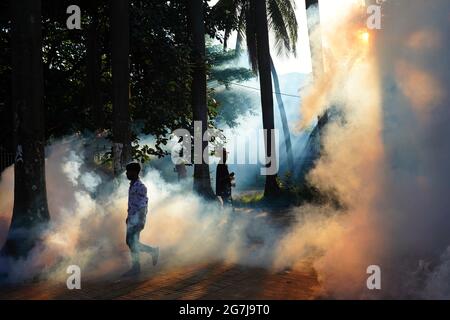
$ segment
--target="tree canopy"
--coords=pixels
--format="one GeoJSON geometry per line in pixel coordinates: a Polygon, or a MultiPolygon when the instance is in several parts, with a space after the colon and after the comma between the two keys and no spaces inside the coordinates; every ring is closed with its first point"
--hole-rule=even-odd
{"type": "MultiPolygon", "coordinates": [[[[164,154],[160,146],[166,142],[168,134],[178,127],[191,128],[192,112],[190,96],[191,68],[190,57],[191,51],[187,15],[187,0],[168,1],[157,0],[153,1],[130,0],[130,109],[133,125],[132,130],[134,139],[141,134],[154,135],[157,139],[157,148],[147,148],[148,153],[160,156],[164,154]]],[[[46,0],[42,2],[43,50],[44,84],[46,116],[45,134],[47,139],[55,139],[74,132],[93,131],[99,129],[90,102],[90,93],[88,87],[88,55],[89,27],[97,18],[97,39],[99,66],[99,97],[104,119],[103,127],[107,129],[112,127],[112,73],[111,69],[110,2],[105,0],[87,1],[46,0]],[[69,30],[66,25],[66,19],[70,16],[66,12],[67,7],[74,4],[81,8],[81,30],[69,30]]],[[[0,100],[1,136],[0,145],[12,151],[12,115],[9,107],[11,102],[11,56],[10,43],[11,20],[8,1],[2,4],[0,23],[0,100]]],[[[254,76],[250,71],[242,68],[238,69],[222,70],[212,68],[212,64],[219,65],[232,56],[212,49],[208,53],[208,77],[224,83],[233,79],[244,80],[254,76]]],[[[220,29],[222,25],[205,1],[205,22],[207,34],[212,38],[221,39],[220,29]]],[[[210,92],[208,102],[211,117],[215,116],[218,106],[210,92]]]]}

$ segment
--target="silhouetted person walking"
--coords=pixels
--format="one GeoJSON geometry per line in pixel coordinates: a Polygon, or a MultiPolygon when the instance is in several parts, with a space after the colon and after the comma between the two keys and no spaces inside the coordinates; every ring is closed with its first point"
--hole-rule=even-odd
{"type": "Polygon", "coordinates": [[[233,183],[234,173],[229,174],[228,165],[226,164],[227,158],[227,152],[225,148],[222,148],[221,159],[217,166],[216,175],[216,195],[222,198],[224,206],[232,206],[232,197],[231,190],[233,183]]]}
{"type": "Polygon", "coordinates": [[[126,220],[127,228],[126,241],[131,253],[132,267],[124,276],[138,274],[140,271],[140,257],[139,255],[141,251],[151,254],[153,263],[153,265],[156,265],[159,257],[159,247],[153,247],[140,243],[139,239],[141,231],[144,229],[148,207],[147,188],[138,177],[141,169],[139,163],[131,163],[126,166],[126,173],[127,177],[130,181],[128,205],[128,215],[126,220]]]}

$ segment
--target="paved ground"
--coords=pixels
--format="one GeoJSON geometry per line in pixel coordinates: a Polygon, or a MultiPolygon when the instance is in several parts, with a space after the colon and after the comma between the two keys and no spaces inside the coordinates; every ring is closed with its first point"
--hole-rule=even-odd
{"type": "MultiPolygon", "coordinates": [[[[201,263],[194,265],[174,267],[169,268],[163,257],[156,267],[145,265],[139,277],[131,278],[110,277],[110,279],[93,281],[83,280],[81,290],[68,290],[64,279],[58,282],[49,280],[7,287],[0,287],[0,299],[227,299],[313,299],[318,298],[319,286],[316,273],[309,262],[305,262],[300,271],[288,270],[276,273],[263,268],[217,262],[201,263]]],[[[289,225],[291,221],[289,216],[285,214],[280,214],[270,218],[270,223],[278,225],[289,225]]]]}
{"type": "Polygon", "coordinates": [[[154,271],[144,272],[138,278],[121,280],[115,279],[107,281],[82,283],[82,290],[68,290],[65,283],[41,282],[12,287],[5,287],[0,289],[0,299],[227,299],[315,299],[318,286],[315,270],[305,267],[305,271],[288,271],[273,273],[261,268],[254,268],[235,265],[228,265],[220,263],[212,263],[180,268],[169,271],[154,271]]]}

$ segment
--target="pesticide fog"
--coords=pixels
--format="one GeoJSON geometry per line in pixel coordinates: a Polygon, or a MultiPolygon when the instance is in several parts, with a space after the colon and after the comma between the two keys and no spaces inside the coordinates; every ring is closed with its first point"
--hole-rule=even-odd
{"type": "Polygon", "coordinates": [[[344,120],[329,125],[323,137],[324,153],[308,179],[319,188],[335,193],[347,208],[342,215],[325,208],[299,208],[307,216],[284,242],[281,247],[288,253],[280,255],[280,265],[290,261],[294,265],[306,254],[301,250],[311,245],[322,250],[322,256],[314,263],[325,288],[335,296],[346,298],[353,297],[376,298],[376,295],[365,290],[366,268],[374,263],[383,269],[383,297],[436,298],[450,298],[449,265],[450,224],[448,219],[449,209],[449,164],[450,146],[446,140],[450,136],[448,122],[450,115],[448,102],[449,60],[449,47],[445,41],[450,31],[450,6],[448,1],[432,1],[425,6],[423,1],[405,1],[398,0],[384,2],[383,30],[370,33],[370,42],[361,37],[358,8],[339,17],[336,13],[322,25],[322,36],[326,74],[305,90],[300,111],[304,117],[297,127],[303,128],[327,107],[331,105],[341,110],[344,120]],[[320,212],[325,210],[332,218],[320,218],[320,212]]]}
{"type": "MultiPolygon", "coordinates": [[[[450,223],[448,218],[450,203],[450,145],[447,140],[450,135],[450,115],[448,102],[449,64],[450,5],[447,0],[432,0],[426,6],[422,0],[391,0],[383,3],[382,31],[370,31],[369,42],[361,34],[361,9],[350,0],[338,2],[347,10],[336,10],[336,0],[323,0],[321,40],[323,44],[325,73],[304,87],[299,83],[301,99],[290,125],[303,140],[302,130],[309,127],[326,108],[332,106],[340,110],[341,118],[329,123],[322,135],[323,155],[308,176],[308,181],[322,191],[332,193],[342,205],[340,209],[326,205],[307,205],[290,209],[297,222],[287,230],[281,230],[252,215],[234,215],[223,211],[214,203],[206,203],[191,193],[191,184],[168,183],[156,169],[148,168],[142,174],[149,191],[149,208],[148,223],[142,234],[142,242],[160,245],[162,266],[166,269],[196,263],[217,261],[261,266],[274,271],[304,268],[304,262],[311,262],[318,275],[321,295],[330,298],[450,298],[450,223]],[[382,290],[378,292],[366,290],[367,268],[371,265],[380,265],[382,272],[382,290]],[[260,237],[262,245],[253,250],[248,249],[249,237],[260,237]]],[[[15,262],[10,281],[18,281],[43,271],[51,279],[65,279],[67,264],[78,264],[91,278],[112,277],[126,270],[129,257],[125,242],[125,224],[128,181],[123,177],[118,181],[110,182],[99,172],[94,172],[85,159],[83,138],[71,137],[53,144],[47,150],[47,184],[52,222],[41,247],[35,249],[25,261],[15,262]]],[[[8,168],[3,174],[0,186],[0,242],[4,242],[12,210],[13,188],[13,168],[8,168]]],[[[301,144],[294,141],[296,157],[302,150],[301,144]]],[[[319,34],[315,32],[312,39],[319,42],[319,34]]],[[[1,266],[5,267],[11,261],[2,261],[1,266]]]]}
{"type": "MultiPolygon", "coordinates": [[[[43,245],[34,249],[26,261],[15,262],[10,281],[19,281],[26,278],[31,278],[39,272],[43,272],[45,276],[56,281],[66,278],[66,267],[71,264],[79,265],[88,278],[104,278],[115,277],[128,268],[129,252],[125,244],[125,237],[128,188],[129,182],[124,175],[119,181],[105,183],[100,174],[88,167],[84,158],[85,141],[78,136],[68,138],[54,144],[47,150],[48,158],[46,164],[49,200],[49,206],[52,213],[51,229],[45,234],[43,245]]],[[[273,236],[274,230],[244,217],[237,217],[233,219],[222,211],[216,203],[206,203],[191,193],[191,183],[181,184],[167,184],[156,170],[150,169],[142,174],[142,180],[147,185],[149,194],[149,212],[147,225],[141,236],[142,241],[146,243],[158,244],[162,249],[161,259],[165,269],[189,264],[219,261],[230,263],[238,261],[244,264],[256,264],[267,260],[260,257],[271,250],[265,246],[271,246],[272,240],[254,254],[241,256],[247,235],[257,230],[268,240],[273,236]]],[[[6,170],[2,177],[1,192],[2,196],[0,241],[4,242],[12,209],[13,183],[13,167],[6,170]]],[[[6,267],[7,261],[2,261],[2,267],[6,267]]]]}

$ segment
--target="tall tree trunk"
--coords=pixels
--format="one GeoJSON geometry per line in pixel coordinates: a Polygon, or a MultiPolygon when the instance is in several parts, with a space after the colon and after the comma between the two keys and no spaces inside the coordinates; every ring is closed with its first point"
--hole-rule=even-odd
{"type": "Polygon", "coordinates": [[[98,0],[91,0],[89,10],[91,18],[91,22],[88,27],[87,34],[87,81],[86,85],[87,89],[87,101],[89,113],[93,118],[95,127],[97,129],[102,129],[104,126],[104,114],[100,90],[101,76],[101,61],[100,40],[98,36],[99,31],[98,0]]]}
{"type": "MultiPolygon", "coordinates": [[[[208,127],[207,92],[205,56],[205,33],[203,0],[191,0],[189,7],[189,17],[192,36],[192,50],[193,68],[191,92],[192,98],[193,117],[196,122],[201,123],[201,127],[194,131],[203,136],[208,127]]],[[[195,148],[194,153],[194,159],[196,163],[194,166],[194,190],[203,196],[208,198],[214,195],[211,186],[209,167],[203,156],[203,151],[208,148],[208,141],[202,141],[202,149],[195,148]]]]}
{"type": "Polygon", "coordinates": [[[47,200],[45,173],[45,137],[43,93],[42,35],[41,26],[41,0],[11,0],[12,16],[12,101],[14,120],[14,141],[16,150],[14,191],[14,205],[12,219],[6,243],[1,253],[13,256],[22,256],[27,254],[39,237],[39,232],[50,219],[47,200]]]}
{"type": "MultiPolygon", "coordinates": [[[[261,98],[263,122],[263,127],[267,133],[267,139],[265,140],[266,156],[269,159],[276,159],[276,149],[272,146],[274,137],[274,121],[273,98],[273,94],[271,72],[271,61],[268,28],[267,19],[266,2],[257,0],[249,0],[254,2],[253,4],[255,9],[256,25],[257,53],[258,67],[261,92],[261,98]]],[[[279,188],[276,180],[277,174],[275,173],[266,175],[265,189],[264,194],[265,197],[272,197],[278,194],[279,188]]],[[[271,163],[272,166],[277,164],[271,163]]]]}
{"type": "Polygon", "coordinates": [[[324,73],[323,66],[323,55],[322,42],[320,34],[321,33],[320,28],[320,14],[318,13],[317,21],[311,16],[311,12],[307,12],[309,8],[315,6],[319,13],[319,0],[306,0],[306,3],[308,26],[309,42],[310,46],[313,76],[315,80],[319,76],[324,73]],[[313,32],[317,32],[319,36],[316,42],[314,41],[313,36],[313,32]]]}
{"type": "Polygon", "coordinates": [[[237,37],[235,45],[235,56],[238,57],[239,57],[242,52],[242,47],[243,37],[242,30],[245,23],[245,15],[244,10],[242,10],[239,17],[238,24],[237,33],[237,37]]]}
{"type": "Polygon", "coordinates": [[[287,157],[288,163],[289,172],[293,173],[294,168],[294,164],[292,150],[291,138],[290,133],[289,126],[285,110],[283,101],[281,95],[281,91],[278,77],[277,72],[271,56],[270,60],[271,64],[271,69],[274,86],[276,94],[277,102],[279,109],[282,124],[287,157]]]}
{"type": "Polygon", "coordinates": [[[228,47],[228,40],[230,35],[230,31],[229,30],[225,30],[224,36],[223,51],[226,52],[228,47]]]}
{"type": "Polygon", "coordinates": [[[242,50],[242,46],[243,38],[241,33],[239,32],[238,31],[235,47],[235,56],[237,57],[241,54],[242,50]]]}
{"type": "Polygon", "coordinates": [[[112,4],[112,67],[113,89],[113,153],[114,173],[116,176],[120,174],[125,166],[131,159],[131,145],[129,99],[129,0],[115,0],[111,2],[112,4]]]}

